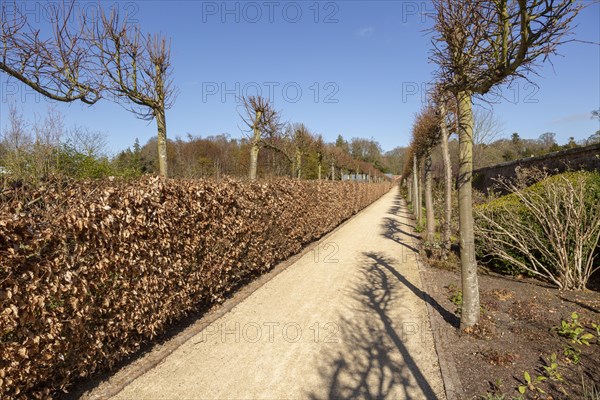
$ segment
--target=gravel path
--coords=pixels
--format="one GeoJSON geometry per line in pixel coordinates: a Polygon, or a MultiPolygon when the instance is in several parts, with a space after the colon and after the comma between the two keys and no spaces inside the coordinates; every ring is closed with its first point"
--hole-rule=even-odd
{"type": "Polygon", "coordinates": [[[114,399],[319,399],[352,398],[427,399],[444,398],[444,390],[425,303],[418,297],[422,294],[407,211],[401,207],[397,189],[393,189],[320,243],[313,251],[306,254],[220,318],[206,326],[204,330],[186,342],[155,367],[126,386],[114,399]]]}

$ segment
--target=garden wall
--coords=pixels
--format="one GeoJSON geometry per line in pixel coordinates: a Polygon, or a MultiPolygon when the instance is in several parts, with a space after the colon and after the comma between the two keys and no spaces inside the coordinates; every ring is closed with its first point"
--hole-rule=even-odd
{"type": "Polygon", "coordinates": [[[600,171],[600,144],[591,145],[555,152],[540,156],[521,159],[495,165],[479,169],[473,171],[473,187],[478,190],[486,192],[496,183],[496,178],[501,177],[511,179],[516,177],[516,171],[517,167],[524,168],[531,168],[544,169],[553,174],[561,173],[569,170],[574,171],[580,170],[593,171],[600,171]]]}
{"type": "Polygon", "coordinates": [[[136,181],[51,182],[35,189],[9,188],[0,192],[0,397],[50,397],[57,390],[65,388],[77,378],[108,369],[190,312],[222,301],[239,287],[269,270],[277,263],[300,251],[302,247],[320,237],[388,191],[391,184],[282,180],[263,182],[161,180],[157,178],[144,178],[136,181]]]}

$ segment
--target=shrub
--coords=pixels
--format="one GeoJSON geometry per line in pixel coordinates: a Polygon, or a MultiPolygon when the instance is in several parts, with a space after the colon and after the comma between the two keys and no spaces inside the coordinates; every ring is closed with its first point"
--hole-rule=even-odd
{"type": "Polygon", "coordinates": [[[50,397],[54,391],[65,388],[76,378],[109,368],[189,312],[221,302],[239,287],[300,250],[306,244],[320,237],[389,190],[389,184],[373,184],[279,180],[270,182],[206,181],[183,181],[143,178],[139,180],[51,181],[37,188],[17,187],[0,191],[0,398],[50,397]]]}
{"type": "Polygon", "coordinates": [[[595,270],[594,261],[600,236],[600,174],[591,172],[571,172],[547,178],[527,188],[515,183],[504,181],[499,184],[512,193],[475,208],[476,230],[480,254],[491,257],[503,264],[522,270],[556,284],[561,289],[569,289],[580,290],[584,289],[590,276],[595,270]]]}

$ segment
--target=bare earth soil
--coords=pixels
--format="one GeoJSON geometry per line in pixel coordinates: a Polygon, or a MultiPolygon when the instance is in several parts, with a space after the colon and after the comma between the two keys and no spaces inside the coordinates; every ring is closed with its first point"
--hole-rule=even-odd
{"type": "MultiPolygon", "coordinates": [[[[259,288],[225,314],[206,325],[203,330],[184,342],[157,365],[126,385],[114,398],[119,399],[181,399],[200,398],[223,399],[241,398],[280,399],[300,398],[317,399],[352,398],[426,399],[446,398],[419,271],[408,214],[402,207],[396,188],[322,240],[317,246],[259,288]]],[[[83,397],[100,398],[109,385],[119,385],[128,368],[141,368],[143,360],[125,368],[83,397]]]]}
{"type": "Polygon", "coordinates": [[[523,398],[560,399],[584,399],[582,380],[589,390],[593,384],[600,390],[600,345],[597,334],[591,323],[600,324],[600,295],[597,291],[579,292],[562,292],[536,280],[503,276],[482,272],[479,279],[482,310],[482,321],[479,327],[467,333],[458,330],[459,301],[455,298],[460,285],[460,274],[456,271],[443,270],[426,265],[422,269],[425,285],[440,311],[434,315],[434,325],[441,338],[442,351],[449,355],[455,366],[462,391],[457,397],[465,399],[476,399],[491,395],[505,395],[507,399],[519,396],[518,386],[524,384],[524,371],[528,372],[532,379],[540,375],[548,378],[535,385],[546,393],[528,387],[523,398]],[[578,312],[580,323],[596,338],[589,340],[590,345],[572,343],[569,339],[559,335],[556,328],[561,326],[561,321],[571,322],[572,312],[578,312]],[[550,356],[556,354],[557,370],[561,377],[550,378],[544,367],[551,367],[550,356]],[[572,358],[565,356],[564,350],[569,346],[581,352],[580,359],[576,364],[572,358]]]}

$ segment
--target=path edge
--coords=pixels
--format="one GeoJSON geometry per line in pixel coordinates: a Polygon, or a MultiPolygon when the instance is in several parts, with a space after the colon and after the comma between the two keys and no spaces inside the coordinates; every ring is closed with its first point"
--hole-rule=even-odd
{"type": "MultiPolygon", "coordinates": [[[[463,394],[461,382],[452,355],[444,349],[440,329],[437,329],[440,317],[436,317],[436,313],[432,305],[425,301],[428,313],[430,327],[434,341],[434,345],[437,355],[442,379],[447,400],[457,400],[461,399],[463,394]]],[[[420,254],[416,254],[416,261],[419,272],[419,277],[421,286],[427,293],[431,293],[431,288],[426,279],[424,269],[426,265],[430,267],[425,260],[423,260],[420,254]]],[[[401,196],[401,205],[408,211],[407,203],[405,198],[401,196]]],[[[413,239],[414,244],[417,249],[420,249],[420,241],[413,239]]],[[[411,228],[414,235],[418,235],[413,224],[411,228]]],[[[410,219],[413,223],[417,223],[411,213],[410,219]]]]}

